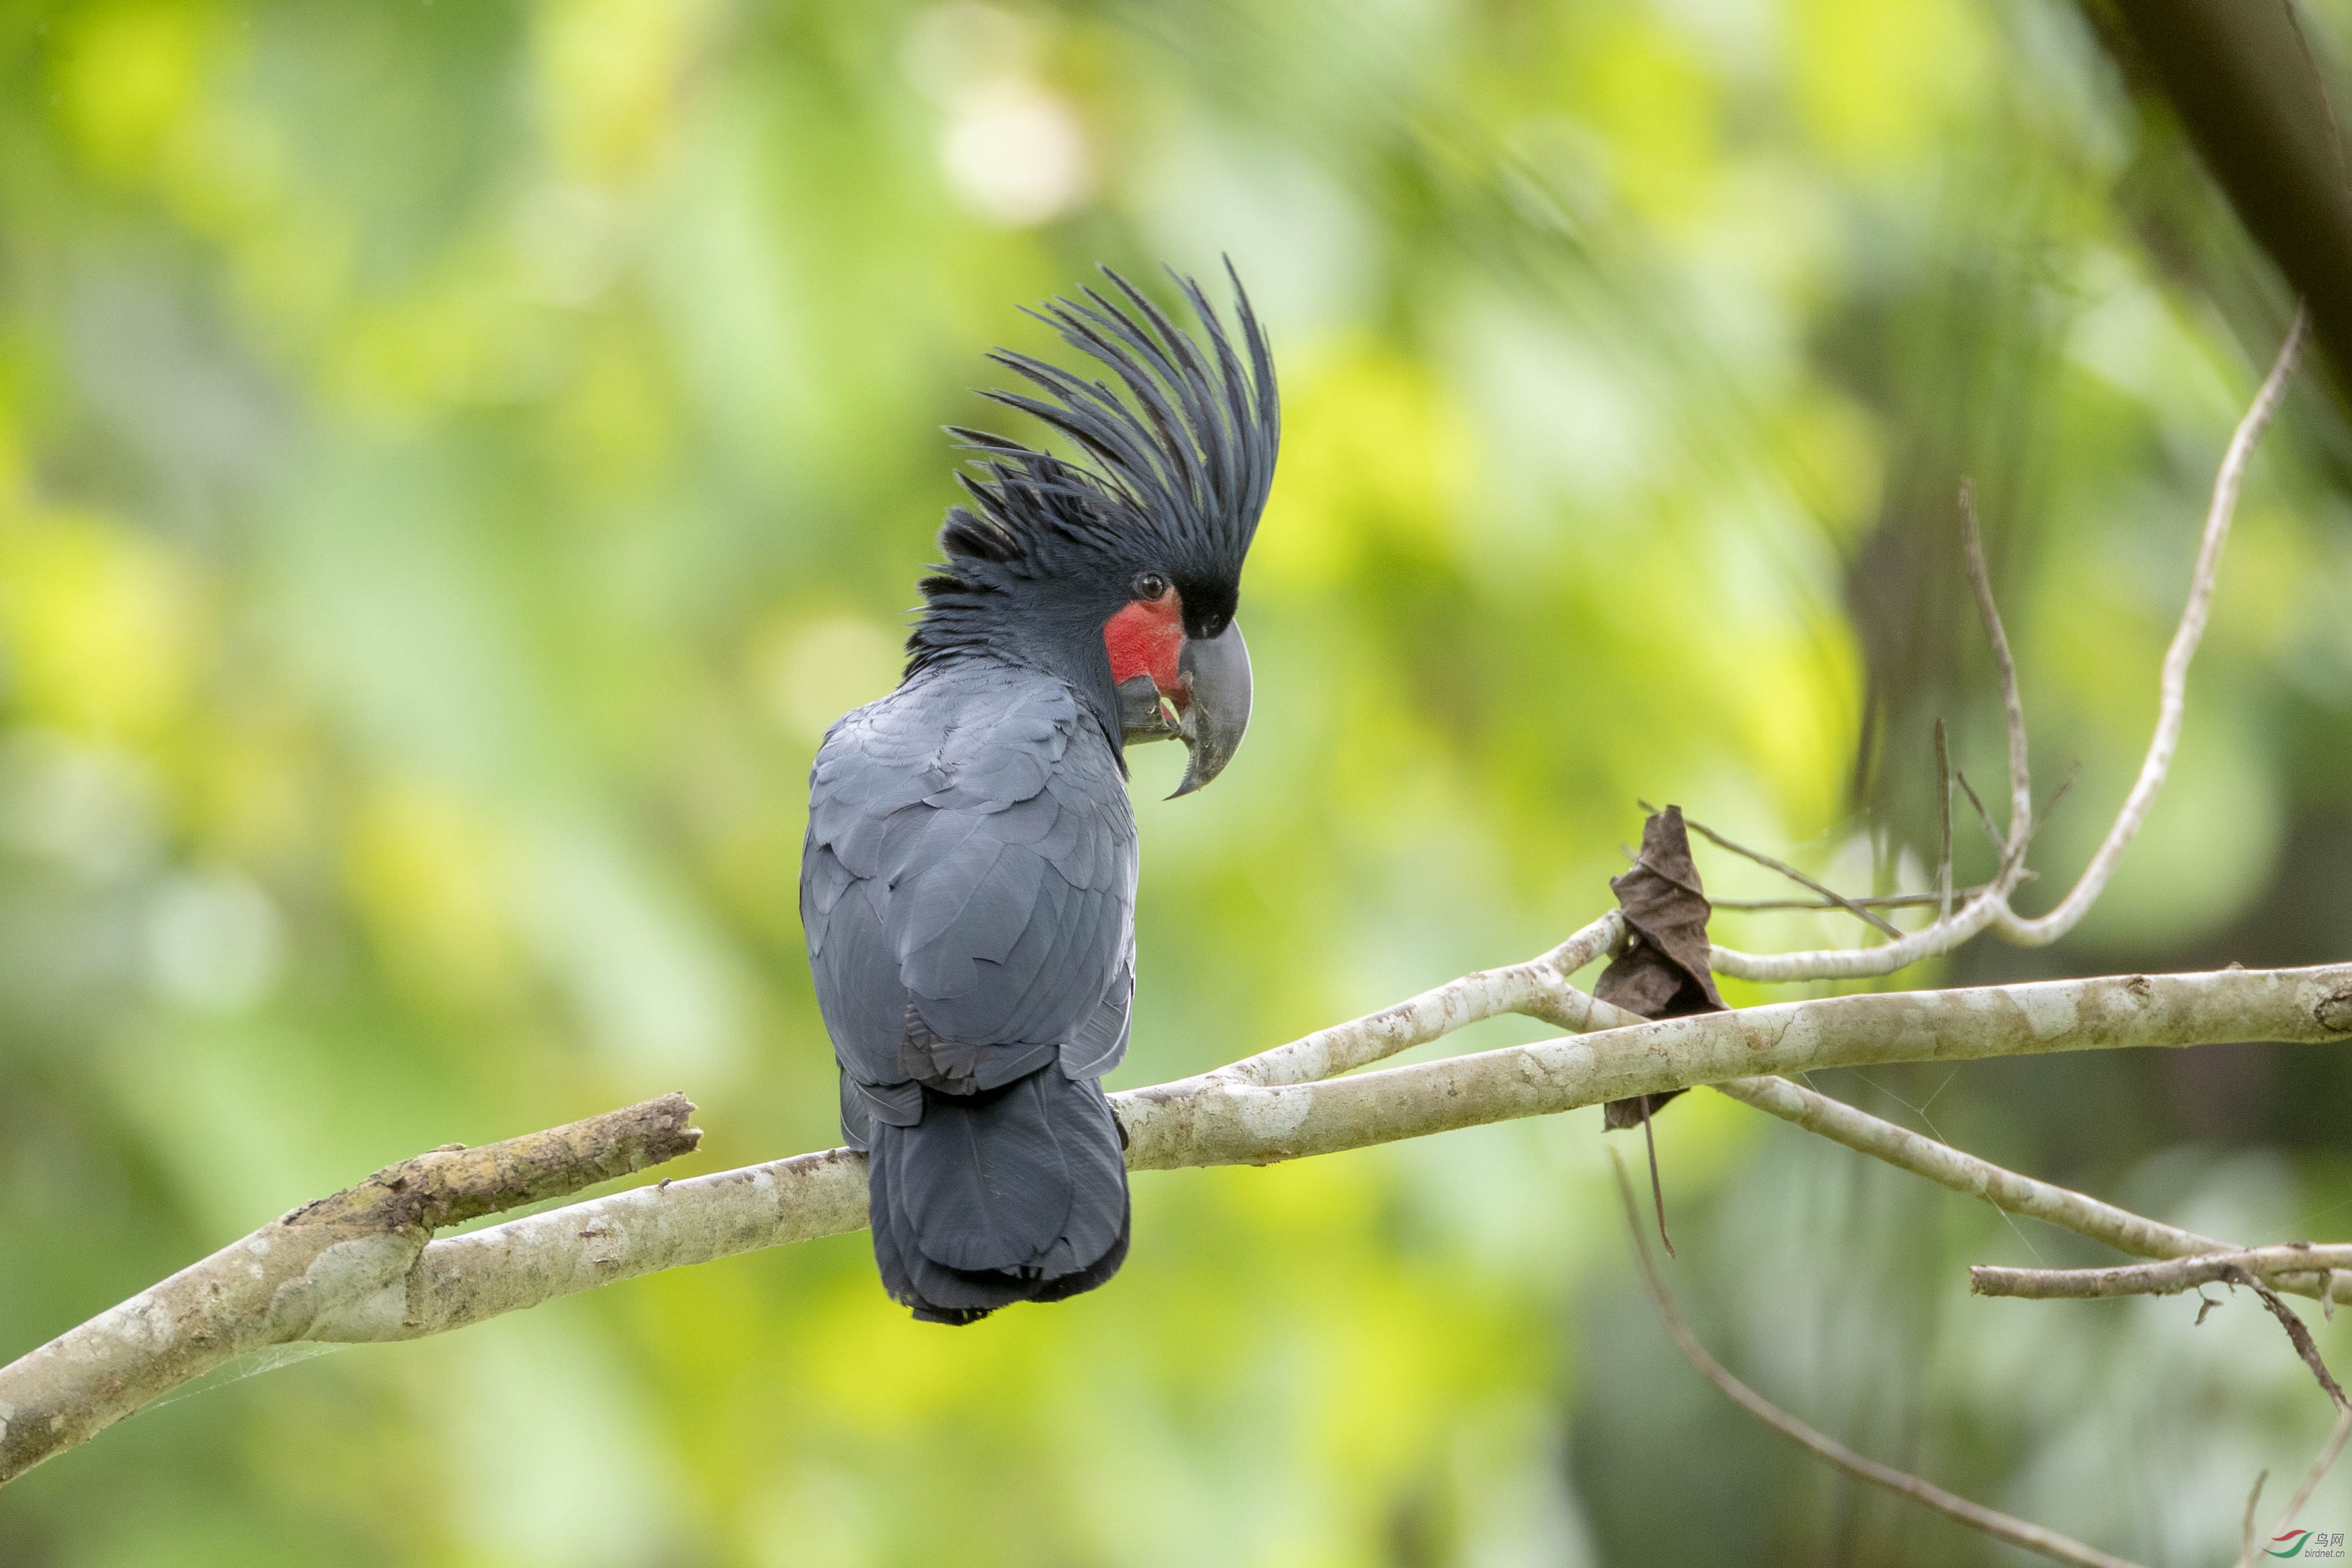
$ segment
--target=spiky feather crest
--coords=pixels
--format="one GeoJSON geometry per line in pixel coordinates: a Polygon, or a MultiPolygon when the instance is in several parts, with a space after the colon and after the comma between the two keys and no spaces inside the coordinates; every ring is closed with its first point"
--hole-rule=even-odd
{"type": "Polygon", "coordinates": [[[951,508],[939,538],[948,562],[921,585],[927,607],[909,641],[910,671],[965,644],[1024,589],[1097,580],[1108,583],[1150,567],[1174,576],[1192,605],[1197,589],[1227,615],[1273,478],[1279,437],[1279,404],[1268,342],[1229,260],[1240,349],[1194,279],[1170,272],[1201,325],[1207,346],[1179,328],[1149,297],[1108,266],[1102,268],[1117,297],[1087,288],[1081,300],[1056,298],[1030,314],[1054,327],[1065,342],[1108,367],[1112,380],[1089,380],[1017,351],[999,350],[988,355],[1045,395],[992,389],[984,397],[1031,415],[1074,444],[1080,459],[1074,462],[993,433],[950,426],[948,432],[981,458],[959,479],[971,503],[951,508]]]}

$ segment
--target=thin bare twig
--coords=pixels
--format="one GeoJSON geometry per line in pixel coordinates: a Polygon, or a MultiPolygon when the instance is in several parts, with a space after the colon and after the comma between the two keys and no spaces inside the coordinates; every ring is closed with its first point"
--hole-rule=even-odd
{"type": "Polygon", "coordinates": [[[1974,809],[1988,837],[2005,860],[2008,853],[2008,839],[1997,825],[1981,799],[1968,780],[1963,770],[1956,770],[1957,782],[1974,809]]]}
{"type": "Polygon", "coordinates": [[[2259,1472],[2247,1498],[2242,1522],[2242,1551],[2241,1563],[2250,1561],[2254,1550],[2255,1518],[2261,1494],[2266,1483],[2269,1472],[2266,1468],[2259,1472]]]}
{"type": "Polygon", "coordinates": [[[2339,195],[2352,204],[2352,177],[2348,179],[2343,138],[2326,81],[2304,26],[2296,0],[2281,0],[2281,6],[2293,31],[2310,82],[2320,103],[2339,195]]]}
{"type": "Polygon", "coordinates": [[[1978,1531],[2055,1560],[2093,1568],[2134,1568],[2127,1561],[2084,1545],[2067,1537],[1966,1500],[1908,1473],[1864,1457],[1785,1412],[1737,1378],[1714,1359],[1685,1322],[1647,1248],[1631,1182],[1613,1149],[1612,1159],[1640,1270],[1670,1338],[1693,1366],[1719,1390],[1750,1414],[1847,1474],[1903,1497],[1978,1531]]]}
{"type": "MultiPolygon", "coordinates": [[[[1900,939],[1902,931],[1869,909],[1865,902],[1848,898],[1775,858],[1736,842],[1685,815],[1684,819],[1686,826],[1717,846],[1760,865],[1812,891],[1890,936],[1900,939]]],[[[1643,810],[1654,814],[1656,808],[1645,801],[1637,801],[1643,810]]]]}
{"type": "Polygon", "coordinates": [[[1938,877],[1938,921],[1948,921],[1950,916],[1953,889],[1952,774],[1946,722],[1939,714],[1933,728],[1938,779],[1939,830],[1938,877]]]}
{"type": "MultiPolygon", "coordinates": [[[[1748,900],[1718,899],[1709,895],[1710,905],[1717,910],[1748,912],[1784,910],[1822,911],[1843,907],[1839,901],[1828,900],[1748,900]]],[[[1848,902],[1874,909],[1903,909],[1937,906],[1945,895],[1934,891],[1853,897],[1848,902]]],[[[1952,890],[1960,897],[1971,896],[1982,890],[1982,886],[1952,890]]]]}
{"type": "MultiPolygon", "coordinates": [[[[2277,1521],[2283,1532],[2292,1527],[2292,1521],[2300,1514],[2352,1436],[2352,1406],[2341,1409],[2330,1434],[2277,1521]]],[[[2234,1568],[2250,1568],[2255,1554],[2255,1543],[2250,1531],[2242,1553],[2234,1568]]]]}
{"type": "Polygon", "coordinates": [[[2177,1257],[2165,1261],[2093,1269],[2041,1269],[1977,1266],[1970,1268],[1971,1293],[1987,1296],[2044,1300],[2093,1300],[2131,1295],[2162,1295],[2194,1289],[2204,1284],[2234,1282],[2239,1274],[2267,1280],[2299,1278],[2309,1283],[2352,1265],[2352,1245],[2315,1246],[2298,1243],[2232,1251],[2204,1249],[2200,1255],[2177,1257]]]}
{"type": "MultiPolygon", "coordinates": [[[[2137,1215],[2088,1195],[2015,1173],[1778,1077],[1754,1077],[1717,1082],[1714,1089],[1808,1131],[1969,1196],[1979,1197],[2003,1212],[2038,1219],[2140,1258],[2168,1258],[2243,1254],[2243,1248],[2137,1215]]],[[[2304,1276],[2273,1276],[2280,1288],[2298,1294],[2316,1294],[2322,1276],[2315,1270],[2304,1276]]],[[[2328,1275],[2347,1300],[2352,1300],[2352,1285],[2328,1275]]]]}
{"type": "Polygon", "coordinates": [[[2057,786],[2042,807],[2037,818],[2036,826],[2037,830],[2046,823],[2079,777],[2082,763],[2079,758],[2070,762],[2057,786]]]}
{"type": "Polygon", "coordinates": [[[1655,1144],[1651,1096],[1640,1097],[1646,1151],[1659,1237],[1668,1257],[1673,1259],[1678,1256],[1669,1235],[1664,1212],[1663,1191],[1655,1144]]]}
{"type": "Polygon", "coordinates": [[[2073,889],[2057,906],[2042,916],[2028,920],[2004,909],[1995,925],[2003,939],[2021,945],[2046,945],[2071,931],[2100,895],[2123,853],[2138,831],[2162,786],[2176,751],[2185,717],[2187,674],[2204,631],[2241,486],[2256,444],[2280,405],[2308,331],[2308,309],[2300,307],[2284,342],[2255,399],[2234,431],[2217,475],[2188,597],[2161,668],[2158,719],[2138,775],[2106,837],[2073,889]]]}
{"type": "MultiPolygon", "coordinates": [[[[1994,886],[1990,882],[1961,888],[1944,886],[1935,892],[1914,892],[1811,900],[1744,900],[1707,896],[1713,909],[1742,912],[1820,911],[1858,906],[1868,909],[1937,908],[1939,921],[1949,920],[1952,898],[1973,899],[1994,886]]],[[[1954,775],[1948,773],[1945,786],[1943,839],[1939,860],[1939,884],[1949,876],[1951,788],[1954,775]]],[[[2053,810],[2062,801],[2080,772],[2080,763],[2074,763],[2037,816],[2036,831],[2046,825],[2053,810]]],[[[1982,822],[1997,848],[2006,854],[2006,841],[1987,816],[1982,822]]],[[[2039,879],[2028,868],[2015,879],[2020,886],[2039,879]]],[[[1969,789],[1969,795],[1981,816],[1984,809],[1969,789]]]]}
{"type": "Polygon", "coordinates": [[[2008,909],[2007,900],[2025,876],[2024,858],[2034,826],[2023,715],[2013,660],[1993,595],[1974,513],[1972,489],[1964,483],[1961,494],[1962,541],[1982,623],[1995,662],[2008,720],[2011,812],[2000,865],[1993,881],[1953,915],[1874,948],[1759,955],[1715,946],[1709,962],[1717,972],[1759,981],[1862,977],[1890,973],[1955,948],[1994,923],[2008,909]]]}
{"type": "Polygon", "coordinates": [[[2098,896],[2162,787],[2184,719],[2186,674],[2209,616],[2221,556],[2251,454],[2281,400],[2307,331],[2307,313],[2300,310],[2279,354],[2232,438],[2217,476],[2187,604],[2164,662],[2158,723],[2138,778],[2089,867],[2057,907],[2036,920],[2017,916],[2008,901],[2026,875],[2024,853],[2035,824],[2022,708],[2015,666],[1992,592],[1970,486],[1963,485],[1960,499],[1962,542],[1969,576],[2000,684],[2008,731],[2011,808],[2009,832],[2001,836],[1972,789],[1967,791],[2003,854],[1995,881],[1947,918],[1877,947],[1767,954],[1715,947],[1710,960],[1717,972],[1763,982],[1864,977],[1888,973],[1956,948],[1988,928],[2021,945],[2045,945],[2074,927],[2098,896]]]}
{"type": "Polygon", "coordinates": [[[2015,665],[1994,595],[1976,510],[1972,479],[1962,479],[1958,499],[1964,556],[2000,689],[2007,724],[2011,806],[2010,826],[2011,855],[2021,857],[2023,841],[2029,837],[2033,820],[2025,723],[2015,665]]]}

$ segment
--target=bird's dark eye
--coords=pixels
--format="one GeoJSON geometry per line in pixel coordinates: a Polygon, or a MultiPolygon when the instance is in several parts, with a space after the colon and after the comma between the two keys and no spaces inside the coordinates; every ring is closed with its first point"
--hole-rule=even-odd
{"type": "Polygon", "coordinates": [[[1133,595],[1139,601],[1155,602],[1165,596],[1171,587],[1164,575],[1152,572],[1146,572],[1137,574],[1132,585],[1133,595]]]}

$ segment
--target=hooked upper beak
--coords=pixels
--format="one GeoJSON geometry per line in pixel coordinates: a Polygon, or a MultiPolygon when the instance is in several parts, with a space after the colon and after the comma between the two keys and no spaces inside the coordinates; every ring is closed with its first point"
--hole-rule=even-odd
{"type": "Polygon", "coordinates": [[[1172,737],[1182,739],[1191,752],[1186,772],[1171,799],[1192,793],[1216,778],[1238,749],[1247,726],[1254,691],[1247,648],[1237,624],[1231,624],[1215,638],[1187,640],[1178,657],[1179,690],[1165,694],[1178,713],[1173,724],[1150,676],[1132,677],[1119,687],[1125,742],[1130,745],[1172,737]]]}

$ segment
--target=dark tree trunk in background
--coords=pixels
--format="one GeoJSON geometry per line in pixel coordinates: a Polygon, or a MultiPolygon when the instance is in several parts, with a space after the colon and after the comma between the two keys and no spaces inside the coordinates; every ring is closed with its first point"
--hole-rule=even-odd
{"type": "Polygon", "coordinates": [[[2317,37],[2289,9],[2295,0],[2084,0],[2084,10],[2134,85],[2165,98],[2244,225],[2313,311],[2315,330],[2344,385],[2352,363],[2352,190],[2348,190],[2341,132],[2329,111],[2326,64],[2305,47],[2317,37]]]}

